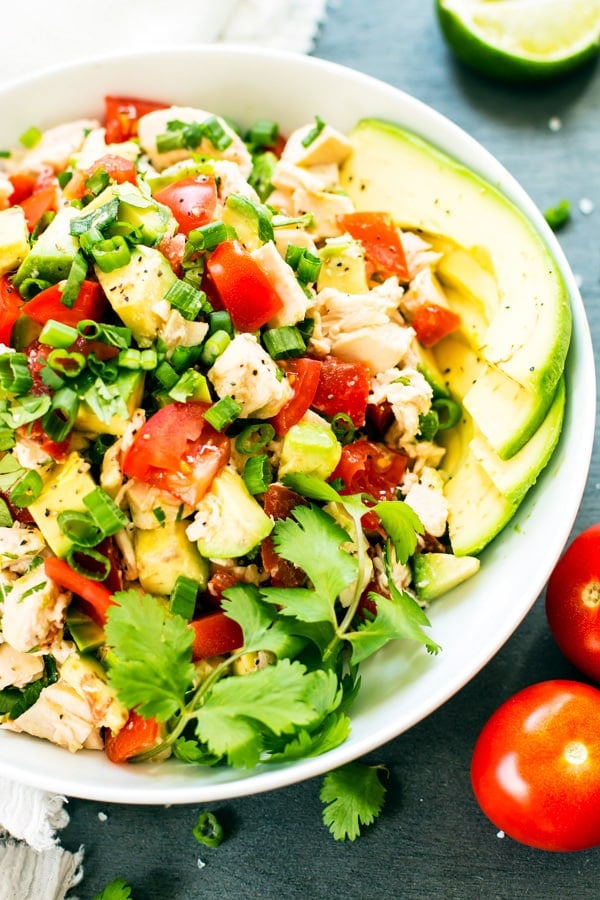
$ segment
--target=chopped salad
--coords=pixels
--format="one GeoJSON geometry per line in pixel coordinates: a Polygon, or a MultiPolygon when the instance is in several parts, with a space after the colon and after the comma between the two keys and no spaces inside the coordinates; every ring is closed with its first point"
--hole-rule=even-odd
{"type": "Polygon", "coordinates": [[[283,139],[275,122],[260,120],[244,133],[214,112],[123,97],[106,97],[104,120],[84,119],[26,133],[0,163],[0,727],[52,741],[70,751],[100,750],[115,762],[174,756],[188,764],[249,766],[322,753],[347,738],[361,663],[393,639],[414,639],[436,653],[418,580],[419,563],[431,556],[450,556],[440,434],[461,418],[461,409],[432,375],[429,348],[460,324],[434,275],[438,253],[420,234],[400,230],[385,211],[358,212],[340,186],[340,169],[352,152],[351,140],[318,117],[283,139]]]}

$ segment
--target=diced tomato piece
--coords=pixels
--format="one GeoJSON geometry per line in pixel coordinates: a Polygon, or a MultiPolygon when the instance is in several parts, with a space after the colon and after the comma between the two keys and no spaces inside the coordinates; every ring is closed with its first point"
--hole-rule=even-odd
{"type": "Polygon", "coordinates": [[[281,436],[287,433],[291,427],[298,423],[312,404],[318,386],[322,365],[320,361],[306,357],[301,357],[289,361],[285,366],[288,379],[293,391],[292,397],[288,401],[271,421],[277,435],[281,436]]]}
{"type": "Polygon", "coordinates": [[[7,346],[10,344],[12,329],[21,312],[23,305],[23,301],[18,291],[13,285],[9,275],[2,275],[0,278],[0,342],[7,346]]]}
{"type": "Polygon", "coordinates": [[[115,734],[108,733],[105,738],[105,752],[110,761],[114,763],[122,763],[136,755],[155,746],[159,737],[159,725],[155,718],[144,718],[133,710],[129,714],[127,721],[121,730],[115,734]]]}
{"type": "Polygon", "coordinates": [[[338,413],[343,413],[349,416],[355,427],[362,427],[365,422],[367,402],[370,390],[370,372],[368,366],[363,363],[347,362],[340,360],[335,357],[329,356],[322,361],[319,381],[311,406],[316,410],[331,418],[338,413]]]}
{"type": "Polygon", "coordinates": [[[460,326],[461,322],[460,316],[448,308],[431,303],[421,305],[411,322],[420,343],[425,347],[431,347],[460,326]]]}
{"type": "Polygon", "coordinates": [[[22,172],[9,176],[9,180],[13,187],[13,191],[7,200],[11,206],[20,203],[32,194],[38,177],[35,174],[22,172]]]}
{"type": "Polygon", "coordinates": [[[381,212],[356,212],[343,215],[339,220],[341,227],[362,243],[368,265],[367,269],[370,276],[377,275],[381,280],[395,275],[402,282],[406,282],[410,279],[404,250],[399,231],[389,214],[381,212]]]}
{"type": "Polygon", "coordinates": [[[228,461],[230,453],[230,442],[228,437],[215,430],[205,421],[204,414],[209,404],[191,402],[168,404],[146,420],[123,459],[123,473],[168,491],[184,502],[195,506],[208,490],[215,476],[228,461]]]}
{"type": "Polygon", "coordinates": [[[21,311],[35,321],[41,324],[53,319],[74,327],[82,320],[89,319],[100,322],[106,305],[106,298],[99,283],[91,280],[85,280],[82,285],[78,295],[72,307],[67,307],[61,301],[64,282],[60,282],[43,290],[22,306],[21,311]]]}
{"type": "Polygon", "coordinates": [[[44,214],[50,211],[55,211],[57,207],[57,192],[55,186],[51,186],[35,191],[20,203],[25,215],[29,231],[32,232],[35,228],[44,214]]]}
{"type": "Polygon", "coordinates": [[[378,404],[371,403],[367,405],[366,416],[367,425],[376,433],[376,438],[382,438],[393,423],[395,417],[391,405],[387,400],[382,403],[378,404]]]}
{"type": "Polygon", "coordinates": [[[105,139],[107,144],[123,142],[137,136],[137,126],[139,118],[155,110],[165,108],[169,105],[159,101],[123,96],[108,95],[104,97],[105,113],[105,128],[106,132],[105,139]]]}
{"type": "Polygon", "coordinates": [[[383,444],[362,439],[350,443],[343,447],[340,462],[330,477],[330,480],[341,478],[345,484],[340,493],[344,494],[367,493],[376,500],[394,499],[397,488],[403,478],[408,461],[407,454],[390,448],[383,444]]]}
{"type": "Polygon", "coordinates": [[[171,237],[163,237],[157,248],[168,261],[175,274],[180,275],[182,270],[182,264],[185,250],[186,238],[185,234],[179,232],[171,237]]]}
{"type": "Polygon", "coordinates": [[[199,175],[195,177],[184,178],[174,182],[157,191],[153,196],[156,201],[168,207],[179,224],[179,231],[187,236],[191,230],[207,224],[212,220],[215,212],[218,198],[215,178],[208,175],[199,175]]]}
{"type": "Polygon", "coordinates": [[[49,557],[43,561],[46,575],[62,587],[71,591],[79,597],[91,616],[101,626],[106,625],[106,617],[109,606],[114,604],[110,590],[102,583],[86,577],[77,572],[64,560],[57,557],[49,557]]]}
{"type": "Polygon", "coordinates": [[[265,324],[278,312],[282,309],[283,303],[266,273],[257,260],[237,240],[220,243],[207,261],[207,269],[213,284],[224,306],[230,314],[233,324],[238,331],[255,331],[265,324]]]}
{"type": "Polygon", "coordinates": [[[189,626],[194,630],[194,639],[192,649],[192,660],[204,659],[229,653],[243,646],[243,633],[239,624],[219,610],[191,621],[189,626]]]}
{"type": "Polygon", "coordinates": [[[58,442],[51,439],[43,429],[40,418],[17,429],[17,434],[24,438],[31,440],[38,444],[43,451],[54,460],[58,462],[64,461],[68,456],[71,446],[70,436],[62,441],[58,442]]]}

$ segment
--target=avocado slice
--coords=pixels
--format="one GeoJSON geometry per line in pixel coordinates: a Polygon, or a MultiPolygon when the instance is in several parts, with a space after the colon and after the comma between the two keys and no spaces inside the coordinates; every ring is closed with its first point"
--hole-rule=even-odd
{"type": "Polygon", "coordinates": [[[118,437],[123,435],[135,410],[141,405],[145,379],[143,371],[121,371],[115,383],[124,405],[123,411],[127,410],[127,416],[114,413],[108,421],[102,421],[85,397],[81,397],[74,424],[74,430],[88,434],[110,434],[118,437]]]}
{"type": "Polygon", "coordinates": [[[413,584],[418,600],[423,603],[427,603],[447,592],[469,578],[476,574],[480,567],[480,562],[478,558],[473,556],[466,556],[458,557],[448,553],[429,552],[415,554],[412,561],[413,584]]]}
{"type": "MultiPolygon", "coordinates": [[[[499,299],[482,342],[482,360],[494,370],[495,384],[503,383],[507,392],[514,381],[523,389],[524,414],[503,420],[502,442],[496,444],[495,422],[499,417],[491,403],[480,404],[477,395],[471,407],[479,427],[500,455],[508,459],[528,441],[550,407],[563,369],[571,335],[571,314],[568,290],[548,246],[523,213],[499,190],[431,144],[412,133],[385,121],[369,119],[361,120],[350,135],[354,151],[342,168],[340,181],[358,209],[381,209],[390,212],[401,227],[443,236],[480,259],[490,259],[499,299]]],[[[465,405],[470,406],[469,397],[465,395],[465,405]]]]}

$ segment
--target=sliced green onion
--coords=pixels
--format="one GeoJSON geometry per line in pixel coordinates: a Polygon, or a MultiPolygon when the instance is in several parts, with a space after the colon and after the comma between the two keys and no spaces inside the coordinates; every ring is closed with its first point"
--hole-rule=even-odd
{"type": "Polygon", "coordinates": [[[301,142],[304,147],[310,146],[319,136],[323,130],[326,124],[317,114],[315,117],[315,124],[305,135],[301,142]]]}
{"type": "Polygon", "coordinates": [[[194,253],[201,251],[212,251],[221,243],[236,236],[233,227],[226,225],[223,221],[219,220],[207,224],[196,229],[192,229],[188,234],[186,245],[186,251],[190,256],[194,253]]]}
{"type": "Polygon", "coordinates": [[[198,592],[198,584],[192,579],[183,575],[179,575],[176,580],[173,590],[170,597],[169,606],[170,610],[173,614],[178,615],[189,621],[193,619],[198,592]]]}
{"type": "Polygon", "coordinates": [[[7,352],[0,355],[0,396],[15,395],[17,396],[26,393],[31,389],[33,382],[31,374],[29,370],[27,356],[22,353],[7,352]]]}
{"type": "Polygon", "coordinates": [[[176,370],[168,362],[164,361],[155,370],[154,374],[162,387],[168,390],[174,386],[180,378],[176,370]]]}
{"type": "Polygon", "coordinates": [[[260,450],[267,446],[275,437],[275,430],[271,424],[267,422],[250,424],[236,437],[235,444],[235,448],[240,454],[248,455],[260,450]]]}
{"type": "Polygon", "coordinates": [[[43,481],[39,473],[34,470],[28,470],[24,476],[18,480],[9,493],[9,500],[15,506],[21,508],[27,507],[36,500],[37,500],[43,489],[43,481]]]}
{"type": "Polygon", "coordinates": [[[164,526],[166,519],[166,515],[164,511],[161,507],[156,507],[152,509],[152,513],[159,524],[159,525],[164,526]]]}
{"type": "Polygon", "coordinates": [[[110,572],[111,566],[109,559],[103,554],[93,549],[81,547],[75,545],[69,549],[66,555],[66,559],[69,565],[79,574],[89,579],[96,581],[104,581],[110,572]]]}
{"type": "Polygon", "coordinates": [[[275,154],[269,150],[265,152],[255,155],[253,159],[253,166],[249,177],[248,182],[254,189],[262,202],[266,201],[273,189],[272,181],[271,180],[278,160],[275,154]]]}
{"type": "Polygon", "coordinates": [[[231,145],[232,141],[232,137],[226,132],[218,118],[212,115],[202,123],[203,132],[206,137],[212,144],[215,149],[222,151],[231,145]]]}
{"type": "Polygon", "coordinates": [[[50,319],[44,325],[40,333],[38,340],[42,343],[52,347],[65,349],[72,345],[76,340],[78,336],[78,332],[76,328],[65,324],[56,320],[50,319]]]}
{"type": "Polygon", "coordinates": [[[102,342],[121,349],[126,349],[131,345],[132,333],[130,329],[125,327],[103,324],[90,319],[86,319],[79,322],[77,326],[77,331],[80,336],[90,340],[98,340],[102,342]]]}
{"type": "Polygon", "coordinates": [[[99,466],[103,461],[107,450],[113,445],[116,439],[115,435],[100,434],[91,445],[88,451],[89,458],[92,463],[99,466]]]}
{"type": "Polygon", "coordinates": [[[189,346],[177,345],[173,350],[169,361],[172,366],[178,373],[193,366],[201,358],[202,350],[202,345],[195,345],[189,346]]]}
{"type": "Polygon", "coordinates": [[[87,275],[88,264],[86,259],[82,252],[78,250],[74,258],[61,294],[61,303],[68,308],[72,308],[78,296],[83,283],[87,275]]]}
{"type": "Polygon", "coordinates": [[[110,183],[110,179],[106,170],[100,167],[93,172],[93,174],[86,180],[85,185],[86,189],[95,196],[99,195],[110,183]]]}
{"type": "Polygon", "coordinates": [[[21,145],[27,149],[31,149],[38,144],[42,137],[42,133],[40,129],[34,126],[30,126],[19,138],[21,145]]]}
{"type": "Polygon", "coordinates": [[[340,443],[343,445],[350,443],[354,438],[356,429],[350,416],[345,413],[340,412],[335,415],[332,420],[331,425],[333,432],[340,443]]]}
{"type": "Polygon", "coordinates": [[[437,412],[432,407],[428,413],[419,415],[419,429],[418,436],[420,440],[429,441],[433,440],[439,429],[439,420],[437,412]]]}
{"type": "Polygon", "coordinates": [[[289,243],[286,249],[285,260],[291,267],[295,271],[298,281],[304,284],[315,282],[318,278],[322,264],[321,258],[316,256],[305,248],[289,243]]]}
{"type": "Polygon", "coordinates": [[[73,176],[73,171],[67,170],[57,174],[58,183],[61,189],[64,189],[71,180],[73,176]]]}
{"type": "Polygon", "coordinates": [[[209,336],[218,331],[224,331],[231,336],[233,336],[234,330],[230,314],[225,310],[217,310],[212,312],[208,315],[209,331],[209,336]]]}
{"type": "Polygon", "coordinates": [[[232,397],[227,395],[220,399],[207,409],[204,415],[205,420],[217,431],[221,431],[233,422],[239,415],[242,409],[241,405],[236,402],[232,397]]]}
{"type": "Polygon", "coordinates": [[[128,349],[121,350],[117,358],[117,362],[119,367],[133,370],[137,370],[141,369],[141,351],[136,348],[126,348],[128,349]]]}
{"type": "Polygon", "coordinates": [[[265,348],[271,357],[276,360],[302,356],[306,351],[306,346],[301,333],[295,326],[290,326],[286,325],[277,328],[266,330],[261,337],[265,348]]]}
{"type": "Polygon", "coordinates": [[[51,369],[64,375],[69,378],[73,378],[80,374],[85,367],[87,361],[85,355],[77,351],[71,352],[59,349],[53,349],[47,359],[48,366],[51,369]]]}
{"type": "Polygon", "coordinates": [[[450,398],[445,398],[441,397],[433,401],[432,408],[436,413],[438,417],[438,430],[442,431],[454,427],[461,421],[462,411],[460,404],[450,398]]]}
{"type": "Polygon", "coordinates": [[[191,369],[182,374],[176,383],[169,391],[169,395],[173,400],[183,402],[190,400],[204,402],[211,402],[211,396],[206,377],[201,373],[195,370],[191,369]]]}
{"type": "Polygon", "coordinates": [[[123,529],[127,525],[128,521],[127,517],[110,496],[110,495],[99,486],[81,499],[83,503],[89,511],[90,515],[102,533],[103,537],[108,537],[123,529]]]}
{"type": "Polygon", "coordinates": [[[95,227],[92,227],[78,236],[81,249],[87,254],[90,255],[93,247],[104,239],[104,235],[100,229],[95,227]]]}
{"type": "Polygon", "coordinates": [[[74,510],[64,510],[57,515],[57,522],[61,531],[70,542],[81,547],[90,548],[95,547],[103,539],[103,535],[102,531],[97,524],[88,513],[74,510]]]}
{"type": "Polygon", "coordinates": [[[184,318],[191,321],[195,319],[204,308],[206,299],[206,294],[202,291],[198,290],[183,280],[177,279],[169,288],[163,297],[173,308],[177,309],[184,318]]]}
{"type": "Polygon", "coordinates": [[[279,135],[279,127],[276,121],[265,119],[258,119],[251,127],[246,137],[246,142],[250,144],[255,148],[264,147],[272,147],[276,142],[279,135]]]}
{"type": "Polygon", "coordinates": [[[131,251],[128,244],[122,236],[117,235],[94,244],[91,249],[91,253],[96,263],[102,272],[108,273],[124,266],[130,261],[131,255],[131,251]]]}
{"type": "Polygon", "coordinates": [[[248,490],[252,495],[261,494],[265,492],[272,480],[272,476],[270,464],[266,454],[262,454],[255,456],[249,457],[244,467],[243,474],[243,479],[248,490]]]}
{"type": "Polygon", "coordinates": [[[77,236],[82,236],[93,229],[98,231],[115,221],[118,217],[120,201],[118,197],[113,197],[106,203],[94,209],[85,215],[77,216],[71,219],[70,224],[70,234],[77,236]]]}
{"type": "Polygon", "coordinates": [[[63,387],[53,395],[50,410],[42,417],[42,427],[51,440],[58,442],[64,441],[71,431],[77,415],[79,404],[77,393],[68,387],[63,387]]]}
{"type": "Polygon", "coordinates": [[[227,347],[231,341],[230,335],[225,330],[219,330],[207,338],[202,348],[201,362],[206,366],[212,366],[214,363],[227,347]]]}

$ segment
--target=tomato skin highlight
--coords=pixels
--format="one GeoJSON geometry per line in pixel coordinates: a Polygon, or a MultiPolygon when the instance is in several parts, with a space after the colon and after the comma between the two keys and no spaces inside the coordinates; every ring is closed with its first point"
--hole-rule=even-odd
{"type": "Polygon", "coordinates": [[[212,220],[217,204],[217,189],[214,177],[203,175],[178,180],[157,191],[154,195],[154,200],[168,207],[178,223],[180,232],[187,236],[192,229],[198,228],[208,223],[212,220]]]}
{"type": "Polygon", "coordinates": [[[556,565],[547,583],[545,605],[548,622],[557,645],[566,658],[583,673],[594,680],[600,683],[600,522],[590,527],[575,537],[556,565]]]}
{"type": "Polygon", "coordinates": [[[476,799],[485,815],[500,829],[515,840],[538,849],[556,852],[584,850],[600,844],[600,691],[590,685],[568,680],[553,680],[532,685],[523,689],[503,703],[485,724],[476,742],[471,763],[471,784],[476,799]]]}

